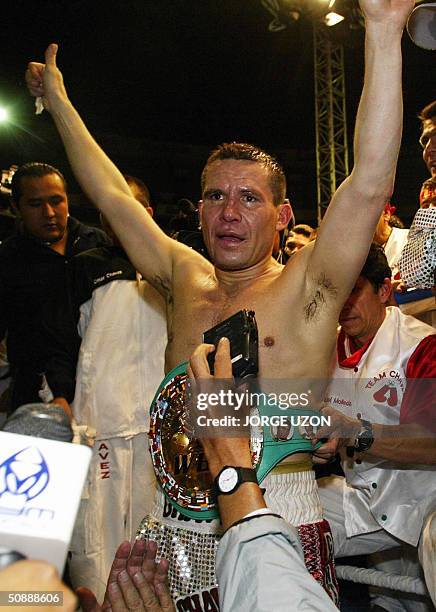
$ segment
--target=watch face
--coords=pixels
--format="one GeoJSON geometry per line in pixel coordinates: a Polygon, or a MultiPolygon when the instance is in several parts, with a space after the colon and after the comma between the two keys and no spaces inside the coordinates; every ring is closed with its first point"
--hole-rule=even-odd
{"type": "Polygon", "coordinates": [[[229,468],[224,469],[219,476],[218,483],[219,488],[223,493],[227,493],[232,491],[236,487],[238,480],[238,475],[236,469],[232,467],[227,467],[229,468]]]}

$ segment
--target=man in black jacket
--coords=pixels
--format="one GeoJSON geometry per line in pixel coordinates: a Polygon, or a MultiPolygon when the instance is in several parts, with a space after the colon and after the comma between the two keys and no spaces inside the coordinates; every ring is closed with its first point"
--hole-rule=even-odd
{"type": "Polygon", "coordinates": [[[41,318],[46,304],[59,296],[67,301],[66,278],[66,265],[70,257],[88,249],[111,242],[102,230],[87,226],[69,216],[65,179],[58,169],[43,163],[31,163],[21,166],[12,179],[12,198],[14,207],[21,221],[19,230],[0,246],[0,340],[7,336],[8,359],[11,367],[12,385],[10,413],[22,404],[41,400],[40,392],[44,385],[42,359],[44,338],[41,332],[41,318]]]}

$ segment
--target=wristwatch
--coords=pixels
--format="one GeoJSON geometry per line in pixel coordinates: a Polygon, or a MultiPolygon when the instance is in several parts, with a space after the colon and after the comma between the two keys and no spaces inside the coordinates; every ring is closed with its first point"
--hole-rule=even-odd
{"type": "Polygon", "coordinates": [[[372,424],[368,421],[363,419],[359,419],[361,422],[361,428],[357,434],[354,441],[354,450],[359,453],[365,452],[369,450],[372,445],[374,441],[374,437],[373,433],[372,424]]]}
{"type": "Polygon", "coordinates": [[[243,482],[252,482],[257,483],[256,471],[251,468],[224,466],[214,481],[214,487],[215,495],[221,495],[219,494],[228,495],[234,493],[243,482]]]}

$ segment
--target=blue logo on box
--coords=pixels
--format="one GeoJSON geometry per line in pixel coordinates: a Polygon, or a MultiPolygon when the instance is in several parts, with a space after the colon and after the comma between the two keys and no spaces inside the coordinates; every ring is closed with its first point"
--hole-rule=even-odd
{"type": "Polygon", "coordinates": [[[34,447],[27,447],[15,453],[0,464],[0,503],[4,502],[7,496],[11,501],[10,495],[20,497],[24,504],[40,495],[48,485],[50,478],[48,467],[46,461],[40,451],[34,447]]]}

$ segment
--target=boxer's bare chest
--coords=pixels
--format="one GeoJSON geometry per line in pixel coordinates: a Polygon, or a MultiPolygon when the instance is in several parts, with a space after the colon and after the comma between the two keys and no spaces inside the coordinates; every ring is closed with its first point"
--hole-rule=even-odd
{"type": "MultiPolygon", "coordinates": [[[[259,354],[260,376],[273,378],[300,376],[308,370],[301,344],[301,328],[304,316],[301,294],[297,285],[292,296],[286,293],[277,275],[273,274],[248,284],[235,283],[230,286],[223,286],[213,278],[198,278],[175,289],[169,322],[169,340],[166,354],[167,370],[172,369],[181,362],[186,361],[200,342],[205,331],[242,309],[247,309],[255,312],[259,335],[259,354]]],[[[303,334],[306,339],[308,334],[303,334]]]]}

